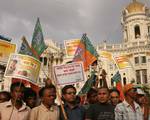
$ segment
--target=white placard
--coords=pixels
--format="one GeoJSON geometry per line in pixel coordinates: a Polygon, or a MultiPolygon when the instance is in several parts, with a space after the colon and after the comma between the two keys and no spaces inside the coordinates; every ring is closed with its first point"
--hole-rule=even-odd
{"type": "Polygon", "coordinates": [[[81,62],[77,63],[79,62],[75,63],[73,63],[62,65],[54,66],[54,72],[56,79],[57,84],[59,85],[72,84],[86,80],[85,79],[83,70],[83,66],[81,62]]]}

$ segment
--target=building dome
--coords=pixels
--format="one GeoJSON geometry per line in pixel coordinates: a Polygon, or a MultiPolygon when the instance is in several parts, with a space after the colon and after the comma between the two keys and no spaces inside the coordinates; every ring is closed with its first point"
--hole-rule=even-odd
{"type": "Polygon", "coordinates": [[[141,12],[145,12],[145,11],[144,7],[145,8],[144,4],[141,3],[135,0],[133,0],[133,2],[129,4],[126,8],[126,9],[128,12],[129,13],[134,13],[141,12]]]}

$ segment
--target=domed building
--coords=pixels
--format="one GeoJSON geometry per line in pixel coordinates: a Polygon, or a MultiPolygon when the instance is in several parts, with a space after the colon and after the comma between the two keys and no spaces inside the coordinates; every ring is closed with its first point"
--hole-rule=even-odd
{"type": "Polygon", "coordinates": [[[137,13],[141,13],[139,12],[144,13],[145,11],[145,9],[144,4],[141,3],[135,0],[133,0],[133,2],[129,4],[126,8],[128,14],[130,14],[134,13],[132,14],[137,13]]]}
{"type": "MultiPolygon", "coordinates": [[[[134,82],[138,84],[146,84],[150,83],[150,10],[142,3],[136,0],[133,0],[122,12],[121,22],[123,33],[123,42],[120,44],[109,44],[105,42],[97,47],[98,51],[105,51],[109,52],[114,56],[126,55],[129,61],[130,65],[130,67],[123,69],[119,69],[122,79],[122,83],[123,85],[131,82],[134,82]]],[[[113,83],[110,81],[113,76],[118,70],[118,69],[117,65],[113,62],[109,60],[105,60],[102,64],[103,68],[107,71],[108,81],[110,87],[113,83]]]]}

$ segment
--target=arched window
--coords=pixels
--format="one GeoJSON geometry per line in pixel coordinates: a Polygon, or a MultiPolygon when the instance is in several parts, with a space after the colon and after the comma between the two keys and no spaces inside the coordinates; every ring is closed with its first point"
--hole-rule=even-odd
{"type": "Polygon", "coordinates": [[[48,58],[44,57],[44,65],[47,65],[47,59],[48,58]]]}
{"type": "Polygon", "coordinates": [[[114,86],[114,82],[112,78],[111,79],[111,86],[114,86]]]}
{"type": "Polygon", "coordinates": [[[150,36],[150,26],[148,26],[148,36],[150,36]]]}
{"type": "Polygon", "coordinates": [[[41,63],[43,59],[41,56],[40,59],[41,63]]]}
{"type": "Polygon", "coordinates": [[[141,84],[141,75],[140,70],[136,70],[136,78],[137,84],[141,84]]]}
{"type": "Polygon", "coordinates": [[[138,37],[139,39],[141,35],[140,31],[140,29],[139,25],[136,25],[134,28],[135,36],[136,40],[138,37]]]}
{"type": "Polygon", "coordinates": [[[126,77],[123,77],[123,84],[126,85],[126,77]]]}

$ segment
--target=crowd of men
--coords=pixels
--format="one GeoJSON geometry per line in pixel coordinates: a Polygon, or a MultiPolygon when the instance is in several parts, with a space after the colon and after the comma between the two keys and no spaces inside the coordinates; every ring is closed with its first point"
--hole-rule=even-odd
{"type": "Polygon", "coordinates": [[[114,88],[110,90],[107,87],[93,88],[90,89],[86,96],[86,101],[81,103],[81,98],[77,94],[76,88],[72,85],[67,85],[62,88],[61,93],[61,98],[63,102],[62,106],[55,104],[55,100],[57,96],[56,87],[52,84],[47,85],[39,90],[38,94],[30,88],[26,88],[23,83],[19,82],[11,83],[10,92],[4,91],[0,91],[0,120],[149,120],[150,113],[149,106],[149,100],[143,90],[139,88],[135,88],[133,84],[128,84],[124,86],[123,91],[125,96],[124,101],[120,101],[120,94],[118,90],[114,88]]]}

